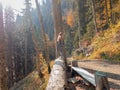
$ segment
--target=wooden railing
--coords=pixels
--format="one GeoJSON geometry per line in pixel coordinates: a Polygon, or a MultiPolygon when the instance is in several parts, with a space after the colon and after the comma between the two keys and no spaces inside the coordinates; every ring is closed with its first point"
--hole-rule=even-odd
{"type": "Polygon", "coordinates": [[[107,76],[106,74],[99,71],[98,73],[98,70],[95,74],[95,75],[90,73],[86,70],[77,66],[76,61],[71,62],[71,66],[70,64],[72,70],[74,70],[76,72],[83,78],[87,81],[89,82],[87,83],[93,84],[91,85],[95,86],[95,90],[110,90],[110,89],[108,81],[107,76]]]}

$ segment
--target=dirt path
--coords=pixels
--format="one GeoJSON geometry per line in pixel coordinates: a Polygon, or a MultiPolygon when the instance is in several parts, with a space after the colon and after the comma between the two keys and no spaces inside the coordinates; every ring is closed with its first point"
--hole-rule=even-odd
{"type": "Polygon", "coordinates": [[[85,69],[94,74],[95,74],[96,71],[99,71],[107,73],[109,83],[110,87],[110,90],[120,90],[120,64],[112,63],[111,63],[107,61],[101,60],[85,60],[79,61],[81,60],[77,61],[76,60],[76,65],[77,63],[78,67],[81,67],[85,69]]]}

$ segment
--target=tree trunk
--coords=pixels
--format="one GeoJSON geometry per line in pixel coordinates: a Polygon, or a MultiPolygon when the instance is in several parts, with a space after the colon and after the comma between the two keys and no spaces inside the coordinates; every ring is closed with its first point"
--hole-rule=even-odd
{"type": "Polygon", "coordinates": [[[81,22],[80,17],[80,8],[79,3],[80,5],[80,0],[77,0],[78,10],[78,24],[79,36],[79,49],[81,47],[80,43],[81,39],[81,35],[82,37],[81,33],[82,29],[81,31],[82,27],[81,29],[81,24],[80,20],[81,22]]]}
{"type": "Polygon", "coordinates": [[[97,28],[96,17],[95,8],[95,4],[94,0],[90,0],[92,1],[92,11],[94,24],[96,34],[98,32],[97,28]]]}
{"type": "Polygon", "coordinates": [[[106,23],[108,26],[108,9],[107,0],[105,0],[105,4],[106,12],[106,23]]]}
{"type": "Polygon", "coordinates": [[[38,0],[35,0],[36,5],[38,13],[38,15],[40,23],[40,27],[42,31],[43,39],[45,47],[44,46],[45,52],[46,59],[45,57],[48,68],[48,72],[50,73],[51,71],[49,63],[50,62],[49,57],[48,48],[47,44],[48,45],[47,39],[44,31],[44,27],[43,22],[42,15],[40,11],[40,7],[38,3],[38,0]]]}
{"type": "Polygon", "coordinates": [[[0,5],[0,90],[8,90],[7,85],[7,78],[6,65],[6,57],[5,59],[6,55],[5,42],[4,30],[3,21],[3,11],[1,3],[0,5]]]}
{"type": "MultiPolygon", "coordinates": [[[[52,0],[52,5],[53,7],[52,6],[53,10],[54,26],[54,38],[55,42],[56,54],[56,59],[58,56],[58,54],[57,51],[58,53],[57,48],[57,34],[58,36],[59,32],[63,32],[62,21],[61,7],[61,3],[59,2],[62,0],[52,0]]],[[[63,48],[62,52],[63,50],[63,56],[65,63],[66,66],[67,64],[66,57],[66,53],[65,46],[64,44],[63,48]]]]}
{"type": "Polygon", "coordinates": [[[54,38],[55,42],[56,54],[56,59],[58,56],[58,54],[57,51],[58,53],[57,48],[57,41],[56,43],[57,39],[57,34],[58,36],[59,32],[63,32],[62,25],[62,21],[61,8],[60,0],[52,0],[53,16],[55,17],[53,17],[54,19],[54,38]]]}
{"type": "Polygon", "coordinates": [[[85,12],[85,8],[86,0],[77,0],[76,3],[77,1],[78,11],[78,23],[79,37],[79,47],[81,47],[82,46],[81,41],[83,38],[84,34],[86,31],[86,23],[85,12]],[[82,12],[82,13],[81,14],[81,12],[82,12]]]}
{"type": "Polygon", "coordinates": [[[28,57],[27,59],[28,54],[27,56],[28,52],[28,35],[26,31],[25,36],[25,75],[27,75],[27,61],[28,57]]]}
{"type": "MultiPolygon", "coordinates": [[[[38,61],[39,58],[40,50],[38,45],[40,45],[36,42],[38,42],[35,37],[34,29],[32,23],[31,19],[32,20],[30,16],[31,25],[33,27],[31,28],[32,38],[33,40],[36,53],[36,57],[38,61]]],[[[39,63],[41,62],[37,61],[39,62],[36,62],[36,68],[38,72],[41,79],[42,81],[44,79],[43,76],[41,69],[39,66],[40,66],[39,63]]]]}
{"type": "Polygon", "coordinates": [[[14,66],[13,53],[13,34],[12,33],[14,29],[13,22],[14,24],[14,19],[13,21],[14,17],[14,14],[11,8],[6,8],[5,11],[5,30],[7,39],[6,37],[7,44],[6,42],[7,46],[6,44],[7,48],[7,59],[8,73],[8,87],[9,87],[13,86],[14,82],[13,77],[14,79],[13,72],[14,74],[14,69],[13,64],[14,66]]]}
{"type": "Polygon", "coordinates": [[[66,77],[66,73],[65,64],[63,60],[57,59],[56,58],[55,63],[51,72],[51,73],[47,86],[46,90],[65,90],[65,88],[67,85],[66,77]]]}
{"type": "Polygon", "coordinates": [[[114,22],[113,17],[112,6],[112,0],[109,0],[110,8],[110,14],[111,22],[113,23],[114,22]]]}

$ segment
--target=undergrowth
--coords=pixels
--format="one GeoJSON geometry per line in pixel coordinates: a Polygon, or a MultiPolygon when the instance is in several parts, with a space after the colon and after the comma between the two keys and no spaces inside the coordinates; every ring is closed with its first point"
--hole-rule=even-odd
{"type": "Polygon", "coordinates": [[[87,58],[90,59],[94,59],[92,58],[97,59],[106,59],[111,60],[120,61],[120,36],[119,38],[120,34],[120,22],[116,25],[110,26],[112,27],[107,30],[101,32],[93,38],[92,44],[91,44],[94,48],[94,50],[92,54],[87,58]]]}

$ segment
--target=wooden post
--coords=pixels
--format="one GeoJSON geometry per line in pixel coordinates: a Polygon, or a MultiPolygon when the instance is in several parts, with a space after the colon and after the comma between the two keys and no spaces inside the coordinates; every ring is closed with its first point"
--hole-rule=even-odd
{"type": "Polygon", "coordinates": [[[106,74],[101,72],[96,72],[95,76],[96,90],[110,90],[108,80],[106,74]]]}
{"type": "Polygon", "coordinates": [[[75,67],[78,67],[78,61],[72,61],[72,65],[75,67]]]}
{"type": "Polygon", "coordinates": [[[58,59],[55,60],[55,63],[51,72],[50,78],[48,82],[48,84],[46,90],[64,90],[67,85],[66,74],[66,72],[64,60],[62,60],[58,58],[58,59]]]}

